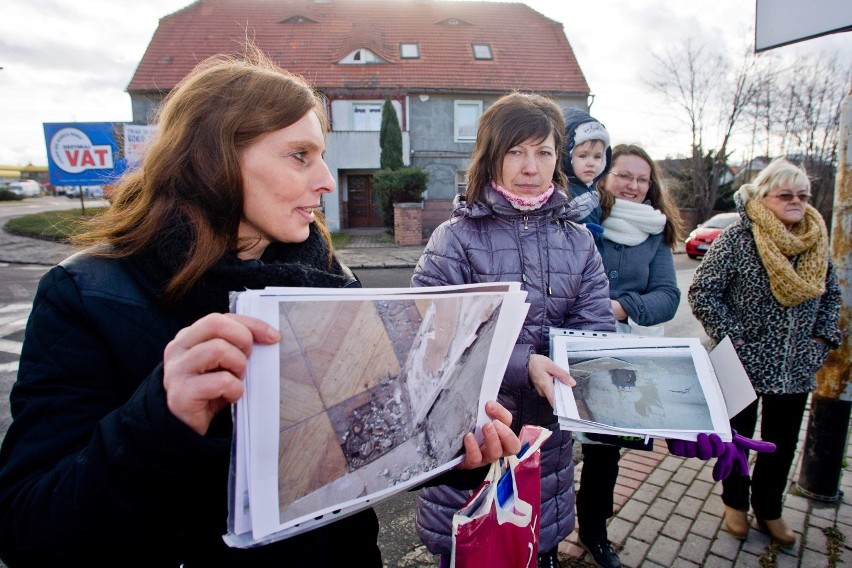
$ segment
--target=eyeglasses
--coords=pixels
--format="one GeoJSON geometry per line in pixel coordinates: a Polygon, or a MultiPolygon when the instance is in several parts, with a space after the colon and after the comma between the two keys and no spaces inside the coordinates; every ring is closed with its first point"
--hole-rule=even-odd
{"type": "Polygon", "coordinates": [[[784,192],[774,195],[768,195],[766,196],[778,199],[784,202],[791,202],[797,197],[801,202],[806,204],[810,202],[812,198],[812,195],[808,193],[799,193],[784,192]]]}
{"type": "Polygon", "coordinates": [[[618,180],[626,185],[634,181],[639,187],[649,188],[650,186],[651,180],[647,178],[641,178],[625,172],[609,171],[610,174],[615,176],[618,180]]]}

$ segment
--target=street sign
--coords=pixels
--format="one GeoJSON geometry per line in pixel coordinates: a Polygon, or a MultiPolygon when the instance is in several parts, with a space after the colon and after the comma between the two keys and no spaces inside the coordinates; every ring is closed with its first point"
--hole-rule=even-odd
{"type": "Polygon", "coordinates": [[[125,170],[125,159],[119,156],[119,149],[115,133],[121,123],[43,123],[45,139],[47,145],[48,167],[52,184],[57,186],[100,185],[107,185],[115,181],[125,170]]]}
{"type": "Polygon", "coordinates": [[[755,33],[755,51],[758,52],[829,34],[852,30],[852,2],[848,0],[756,0],[755,33]]]}

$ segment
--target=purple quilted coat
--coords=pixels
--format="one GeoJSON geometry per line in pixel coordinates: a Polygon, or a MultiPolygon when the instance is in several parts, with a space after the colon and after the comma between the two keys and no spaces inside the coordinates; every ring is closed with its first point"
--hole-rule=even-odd
{"type": "MultiPolygon", "coordinates": [[[[571,433],[560,430],[550,404],[529,384],[527,366],[531,353],[549,354],[549,327],[611,331],[615,329],[608,284],[597,249],[589,230],[567,220],[567,196],[558,189],[544,206],[534,211],[520,212],[489,186],[483,191],[480,199],[469,205],[458,197],[452,217],[434,231],[416,268],[411,283],[415,287],[487,282],[521,281],[530,308],[501,385],[498,401],[512,412],[514,430],[518,433],[522,424],[545,425],[555,432],[542,448],[542,501],[540,525],[540,551],[549,551],[570,534],[574,526],[574,486],[571,433]]],[[[450,553],[452,516],[467,500],[471,492],[457,490],[447,486],[424,488],[419,492],[416,516],[418,535],[433,553],[450,553]]]]}

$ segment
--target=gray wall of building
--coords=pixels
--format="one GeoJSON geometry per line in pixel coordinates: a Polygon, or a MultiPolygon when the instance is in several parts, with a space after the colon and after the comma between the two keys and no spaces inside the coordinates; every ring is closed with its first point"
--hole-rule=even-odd
{"type": "MultiPolygon", "coordinates": [[[[500,97],[496,96],[479,96],[443,94],[432,94],[426,95],[410,94],[409,99],[409,130],[411,142],[411,165],[421,167],[429,173],[428,189],[425,197],[429,200],[451,200],[457,193],[457,185],[456,172],[467,171],[474,142],[462,143],[454,142],[454,100],[474,100],[483,102],[483,112],[500,97]]],[[[585,97],[568,97],[553,99],[562,108],[576,107],[589,110],[585,97]]]]}

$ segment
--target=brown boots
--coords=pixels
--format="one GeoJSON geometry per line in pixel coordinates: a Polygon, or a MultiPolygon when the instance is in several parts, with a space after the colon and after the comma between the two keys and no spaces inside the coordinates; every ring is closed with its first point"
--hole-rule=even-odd
{"type": "Polygon", "coordinates": [[[794,532],[781,516],[778,519],[770,520],[757,519],[759,525],[766,530],[772,539],[782,547],[792,547],[796,542],[796,537],[794,532]]]}
{"type": "Polygon", "coordinates": [[[747,515],[747,511],[740,510],[725,506],[724,521],[726,530],[735,538],[742,540],[746,539],[750,528],[747,515]]]}
{"type": "MultiPolygon", "coordinates": [[[[796,535],[783,518],[771,520],[765,520],[757,518],[757,523],[767,532],[771,539],[783,547],[792,547],[796,542],[796,535]]],[[[725,506],[724,521],[725,528],[730,535],[740,540],[746,540],[750,527],[748,520],[747,511],[740,510],[725,506]]]]}

